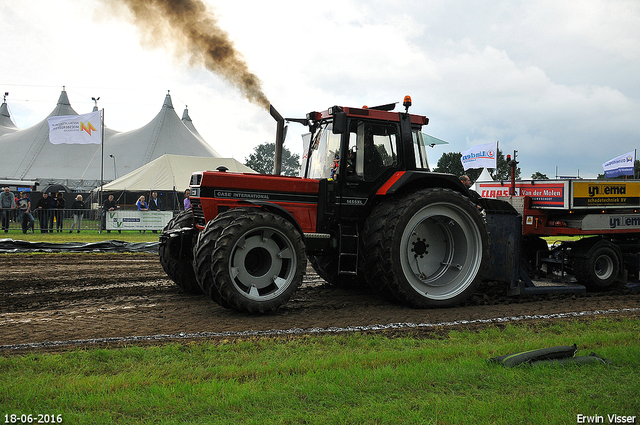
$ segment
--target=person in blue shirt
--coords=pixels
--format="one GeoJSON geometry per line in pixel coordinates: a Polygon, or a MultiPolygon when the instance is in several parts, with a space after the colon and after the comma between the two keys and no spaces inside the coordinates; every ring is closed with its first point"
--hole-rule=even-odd
{"type": "Polygon", "coordinates": [[[136,201],[137,209],[140,211],[148,211],[148,205],[145,201],[145,196],[140,196],[137,202],[136,201]]]}
{"type": "MultiPolygon", "coordinates": [[[[149,211],[147,203],[145,201],[145,196],[140,196],[136,204],[139,211],[149,211]]],[[[138,232],[143,233],[147,232],[145,231],[147,230],[141,230],[138,232]]]]}
{"type": "Polygon", "coordinates": [[[184,193],[184,199],[183,203],[184,205],[184,210],[187,210],[192,207],[191,206],[190,199],[189,200],[190,193],[190,189],[186,189],[184,193]]]}

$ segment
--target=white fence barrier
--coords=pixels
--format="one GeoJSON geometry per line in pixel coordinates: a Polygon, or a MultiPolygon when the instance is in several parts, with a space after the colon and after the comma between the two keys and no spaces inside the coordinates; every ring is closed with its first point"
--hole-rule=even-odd
{"type": "Polygon", "coordinates": [[[162,230],[173,216],[173,212],[169,211],[135,211],[119,210],[117,211],[110,211],[106,212],[106,230],[162,230]]]}

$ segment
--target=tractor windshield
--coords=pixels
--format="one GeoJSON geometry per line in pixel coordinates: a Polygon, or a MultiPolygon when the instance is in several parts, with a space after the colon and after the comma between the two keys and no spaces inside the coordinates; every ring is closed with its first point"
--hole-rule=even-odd
{"type": "Polygon", "coordinates": [[[414,129],[412,132],[413,145],[414,149],[414,153],[416,164],[415,164],[417,169],[424,169],[429,170],[429,167],[427,158],[426,147],[424,139],[423,134],[420,130],[414,129]]]}
{"type": "Polygon", "coordinates": [[[332,122],[324,122],[312,136],[309,152],[307,177],[312,179],[335,178],[339,161],[340,135],[332,133],[332,122]]]}

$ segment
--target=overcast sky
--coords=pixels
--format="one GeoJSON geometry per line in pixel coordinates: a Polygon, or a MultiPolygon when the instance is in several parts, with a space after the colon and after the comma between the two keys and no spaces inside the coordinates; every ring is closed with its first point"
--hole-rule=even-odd
{"type": "MultiPolygon", "coordinates": [[[[250,71],[260,78],[264,94],[284,117],[303,117],[308,111],[325,109],[335,104],[360,107],[399,101],[407,94],[413,97],[411,112],[428,116],[431,123],[422,131],[450,143],[428,151],[433,165],[444,152],[461,152],[475,145],[496,141],[505,154],[517,150],[524,179],[537,170],[552,178],[559,174],[595,178],[605,161],[638,148],[640,140],[640,0],[541,0],[523,1],[419,0],[393,1],[347,0],[315,2],[285,1],[204,1],[243,57],[250,71]]],[[[20,130],[38,123],[52,111],[64,85],[72,106],[79,114],[92,111],[92,97],[100,97],[99,107],[105,109],[105,124],[114,130],[127,131],[142,127],[159,112],[168,89],[179,117],[186,104],[197,131],[222,155],[243,161],[258,144],[275,139],[275,123],[264,109],[247,101],[239,91],[220,77],[176,53],[168,42],[152,48],[124,13],[108,13],[101,1],[59,0],[0,0],[0,39],[3,45],[0,61],[0,91],[9,93],[7,100],[12,118],[20,130]]],[[[300,153],[302,127],[292,123],[286,145],[292,152],[300,153]]]]}

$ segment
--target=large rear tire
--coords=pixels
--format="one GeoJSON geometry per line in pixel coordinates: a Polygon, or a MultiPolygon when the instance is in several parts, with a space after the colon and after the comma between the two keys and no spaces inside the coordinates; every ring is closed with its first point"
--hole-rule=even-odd
{"type": "Polygon", "coordinates": [[[402,198],[376,206],[365,224],[364,232],[367,280],[372,287],[386,296],[390,293],[405,304],[418,308],[447,307],[457,305],[472,295],[481,282],[489,255],[486,225],[476,206],[460,193],[447,189],[423,189],[402,198]]]}
{"type": "Polygon", "coordinates": [[[225,308],[232,308],[229,304],[222,299],[214,283],[214,277],[212,271],[213,260],[212,255],[215,245],[223,230],[237,218],[247,213],[248,208],[234,208],[221,213],[215,218],[207,223],[206,228],[199,234],[193,249],[193,255],[194,261],[193,266],[198,283],[204,294],[208,295],[211,299],[225,308]]]}
{"type": "MultiPolygon", "coordinates": [[[[195,240],[195,236],[190,242],[189,246],[185,246],[180,255],[170,256],[170,244],[166,243],[159,246],[159,260],[164,270],[172,281],[186,293],[197,294],[202,294],[202,291],[197,282],[192,263],[191,247],[195,240]]],[[[191,208],[180,213],[169,221],[163,230],[163,235],[172,230],[182,229],[187,228],[194,229],[194,218],[191,208]]]]}
{"type": "Polygon", "coordinates": [[[247,213],[236,219],[224,229],[217,241],[212,255],[214,283],[222,300],[236,310],[252,313],[268,313],[273,312],[286,303],[301,283],[306,267],[305,249],[302,236],[291,222],[276,214],[253,207],[247,213]]]}

